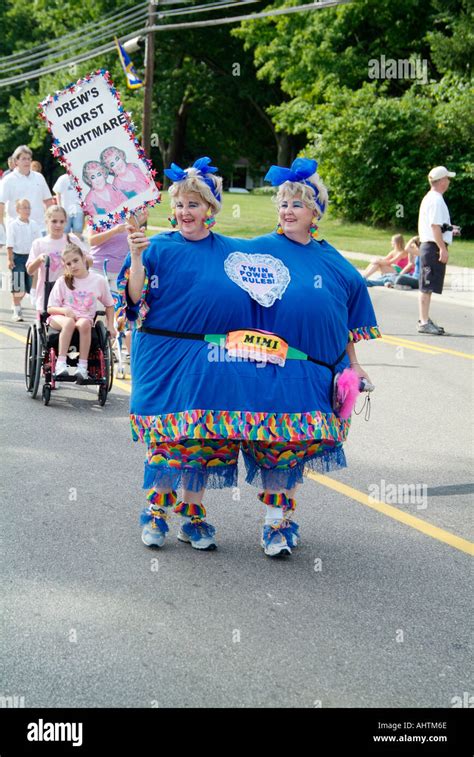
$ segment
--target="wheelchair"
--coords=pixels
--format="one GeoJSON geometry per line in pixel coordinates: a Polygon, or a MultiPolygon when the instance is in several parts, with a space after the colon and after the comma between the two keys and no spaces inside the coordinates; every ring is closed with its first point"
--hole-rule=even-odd
{"type": "MultiPolygon", "coordinates": [[[[25,382],[27,391],[33,399],[37,397],[42,376],[44,380],[42,391],[42,399],[44,406],[49,404],[52,392],[60,382],[76,382],[76,376],[62,376],[57,379],[54,375],[58,353],[60,332],[47,325],[47,302],[54,282],[49,282],[49,272],[50,260],[46,257],[45,264],[46,274],[43,311],[36,322],[29,327],[25,355],[25,382]]],[[[106,314],[99,310],[95,316],[94,323],[91,333],[91,345],[88,358],[88,370],[89,378],[81,380],[80,385],[98,385],[98,401],[101,406],[105,405],[108,393],[112,389],[114,375],[112,346],[109,334],[103,321],[98,320],[98,316],[106,314]]],[[[69,368],[78,366],[79,333],[75,329],[69,348],[66,361],[69,368]]]]}

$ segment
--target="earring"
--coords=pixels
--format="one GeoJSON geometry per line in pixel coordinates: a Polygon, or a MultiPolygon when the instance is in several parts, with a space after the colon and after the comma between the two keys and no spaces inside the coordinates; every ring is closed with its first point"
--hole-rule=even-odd
{"type": "Polygon", "coordinates": [[[175,213],[172,217],[168,217],[168,219],[172,227],[175,228],[178,224],[175,213]]]}
{"type": "Polygon", "coordinates": [[[276,229],[277,234],[281,235],[285,234],[284,233],[283,229],[280,223],[278,223],[276,229]]]}
{"type": "Polygon", "coordinates": [[[209,210],[206,217],[203,222],[205,227],[209,230],[216,224],[215,218],[213,216],[210,210],[209,210]]]}
{"type": "Polygon", "coordinates": [[[309,229],[309,233],[312,238],[316,240],[316,239],[318,235],[318,227],[316,223],[318,219],[315,215],[312,219],[310,228],[309,229]]]}

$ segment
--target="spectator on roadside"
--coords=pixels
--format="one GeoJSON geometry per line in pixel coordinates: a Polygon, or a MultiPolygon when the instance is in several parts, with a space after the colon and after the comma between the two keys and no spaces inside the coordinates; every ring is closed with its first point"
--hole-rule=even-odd
{"type": "Polygon", "coordinates": [[[418,236],[415,236],[410,239],[405,249],[408,253],[409,260],[407,264],[395,278],[393,285],[395,289],[403,289],[407,290],[412,289],[418,289],[419,285],[420,261],[419,253],[420,247],[420,240],[418,236]]]}
{"type": "Polygon", "coordinates": [[[31,164],[31,170],[37,173],[43,174],[42,173],[42,165],[39,161],[35,160],[33,160],[31,164]]]}
{"type": "Polygon", "coordinates": [[[409,271],[409,265],[404,269],[400,273],[394,280],[393,287],[400,290],[415,290],[419,288],[420,262],[420,258],[418,254],[415,259],[414,268],[412,272],[409,271]]]}
{"type": "Polygon", "coordinates": [[[405,253],[405,248],[403,235],[397,234],[391,237],[391,251],[383,258],[374,258],[362,274],[363,278],[367,279],[372,275],[377,272],[381,274],[386,274],[399,273],[401,269],[405,266],[408,261],[408,257],[405,253]]]}
{"type": "MultiPolygon", "coordinates": [[[[419,237],[416,236],[411,238],[403,249],[403,253],[398,252],[398,258],[397,262],[390,265],[391,271],[382,275],[377,279],[372,280],[366,279],[367,287],[382,286],[393,288],[397,281],[398,277],[401,273],[408,274],[414,270],[416,257],[419,255],[419,237]]],[[[395,235],[403,239],[402,235],[395,235]]],[[[364,277],[367,272],[368,268],[364,273],[364,277]]],[[[397,237],[392,237],[392,241],[397,237]]],[[[372,263],[369,268],[373,265],[372,263]]]]}
{"type": "Polygon", "coordinates": [[[460,234],[460,228],[451,224],[449,211],[443,196],[449,187],[450,179],[456,176],[456,172],[451,172],[444,166],[437,166],[430,171],[428,178],[431,189],[424,197],[420,205],[418,227],[421,244],[420,246],[419,317],[417,329],[419,333],[438,335],[445,334],[444,329],[433,322],[429,316],[432,293],[442,294],[444,280],[448,259],[448,247],[452,242],[453,234],[460,234]]]}
{"type": "Polygon", "coordinates": [[[60,176],[55,183],[53,187],[53,192],[55,193],[57,204],[65,209],[68,219],[67,224],[65,229],[65,233],[73,232],[82,239],[82,234],[84,222],[84,214],[81,208],[79,198],[68,174],[67,173],[60,176]]]}
{"type": "Polygon", "coordinates": [[[43,233],[45,229],[44,211],[52,202],[51,193],[44,178],[41,174],[31,170],[32,154],[30,148],[25,145],[18,146],[13,154],[15,169],[0,182],[0,225],[16,220],[16,202],[20,199],[28,199],[31,206],[31,220],[38,224],[43,233]]]}

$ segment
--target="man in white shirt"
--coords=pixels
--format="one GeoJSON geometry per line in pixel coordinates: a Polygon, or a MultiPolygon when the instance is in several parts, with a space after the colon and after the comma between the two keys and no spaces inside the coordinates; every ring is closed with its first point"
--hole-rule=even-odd
{"type": "Polygon", "coordinates": [[[42,174],[35,172],[31,170],[32,152],[26,145],[18,146],[13,154],[15,169],[0,182],[0,225],[5,225],[16,219],[16,202],[20,199],[28,199],[31,206],[31,219],[39,225],[41,231],[45,231],[44,214],[45,208],[53,202],[51,193],[42,174]]]}
{"type": "Polygon", "coordinates": [[[64,208],[68,217],[68,221],[64,231],[67,233],[72,232],[81,238],[84,222],[84,215],[81,208],[78,195],[73,186],[70,178],[68,174],[63,174],[57,180],[53,187],[53,192],[55,193],[59,205],[64,208]]]}
{"type": "Polygon", "coordinates": [[[448,247],[452,241],[453,233],[459,233],[458,227],[452,226],[448,209],[443,197],[449,186],[451,178],[457,175],[443,166],[437,166],[430,171],[428,178],[431,188],[422,200],[419,211],[418,232],[421,244],[420,249],[419,311],[418,332],[427,334],[440,335],[445,333],[443,328],[435,324],[429,317],[429,313],[432,293],[442,293],[448,255],[448,247]]]}

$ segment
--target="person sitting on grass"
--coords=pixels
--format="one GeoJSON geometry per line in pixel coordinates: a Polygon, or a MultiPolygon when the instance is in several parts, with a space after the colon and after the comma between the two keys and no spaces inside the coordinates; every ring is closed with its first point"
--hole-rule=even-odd
{"type": "Polygon", "coordinates": [[[406,253],[403,235],[397,234],[391,237],[391,243],[392,247],[389,253],[384,257],[374,258],[362,274],[363,277],[367,279],[375,273],[386,274],[394,273],[399,273],[402,268],[407,264],[408,258],[406,253]]]}
{"type": "Polygon", "coordinates": [[[389,288],[393,288],[397,281],[399,275],[404,274],[410,274],[414,271],[416,256],[419,255],[419,237],[415,236],[410,239],[403,251],[403,257],[399,259],[397,263],[391,265],[391,271],[381,275],[379,278],[371,280],[365,277],[368,269],[362,274],[366,280],[367,287],[380,286],[384,286],[389,288]]]}

